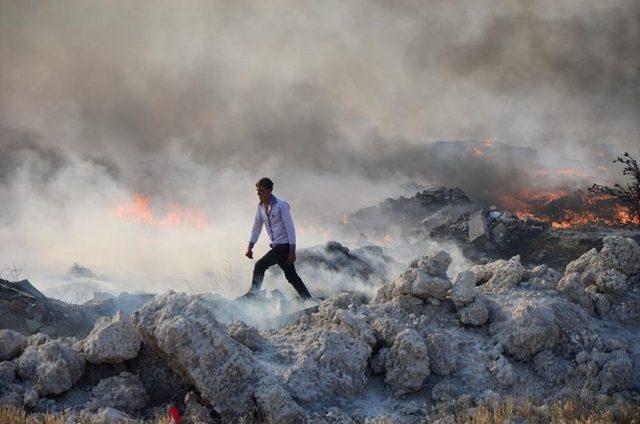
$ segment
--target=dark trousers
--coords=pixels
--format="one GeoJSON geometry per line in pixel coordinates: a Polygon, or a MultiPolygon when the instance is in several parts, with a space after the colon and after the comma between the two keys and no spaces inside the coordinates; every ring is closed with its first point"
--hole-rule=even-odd
{"type": "Polygon", "coordinates": [[[270,267],[276,264],[282,269],[288,282],[292,285],[303,300],[312,297],[297,272],[293,263],[288,263],[287,260],[290,249],[288,244],[280,244],[274,246],[261,258],[257,261],[254,267],[251,290],[256,292],[260,290],[266,270],[270,267]]]}

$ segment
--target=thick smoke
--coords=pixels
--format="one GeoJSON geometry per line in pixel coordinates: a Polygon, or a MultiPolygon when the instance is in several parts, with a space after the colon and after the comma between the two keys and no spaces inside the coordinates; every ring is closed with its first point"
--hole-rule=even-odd
{"type": "Polygon", "coordinates": [[[4,126],[32,129],[47,143],[93,155],[114,157],[127,169],[151,152],[161,151],[178,138],[200,160],[213,166],[260,167],[266,162],[315,170],[340,170],[353,162],[363,168],[386,152],[371,151],[369,141],[378,136],[396,151],[434,139],[496,139],[519,145],[586,146],[604,142],[620,145],[638,143],[640,8],[635,1],[601,2],[592,1],[514,2],[410,2],[281,2],[272,6],[215,2],[156,3],[152,4],[62,2],[36,7],[26,2],[4,2],[0,28],[1,76],[0,116],[4,126]]]}
{"type": "Polygon", "coordinates": [[[300,243],[323,243],[328,237],[317,230],[323,217],[338,216],[397,194],[399,184],[411,179],[427,184],[457,185],[477,195],[491,195],[496,187],[511,189],[532,185],[530,175],[520,172],[530,152],[537,162],[562,166],[566,158],[593,168],[625,150],[637,151],[640,138],[640,5],[631,0],[605,2],[586,0],[528,2],[394,1],[237,3],[200,1],[138,3],[66,1],[43,4],[6,0],[0,15],[0,178],[0,262],[18,259],[60,276],[75,261],[121,281],[155,279],[144,288],[165,289],[231,265],[241,276],[250,272],[251,262],[240,259],[255,206],[253,182],[265,174],[276,179],[276,191],[292,203],[298,224],[309,228],[300,243]],[[109,214],[115,205],[128,201],[136,191],[150,197],[158,210],[176,202],[205,210],[210,221],[204,230],[147,228],[123,223],[109,214]],[[451,159],[432,141],[486,139],[530,149],[495,160],[451,159]]]}

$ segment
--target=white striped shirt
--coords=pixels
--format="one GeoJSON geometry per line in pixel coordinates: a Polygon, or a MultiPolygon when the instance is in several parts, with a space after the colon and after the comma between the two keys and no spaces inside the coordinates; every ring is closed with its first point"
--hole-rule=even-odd
{"type": "Polygon", "coordinates": [[[296,238],[294,225],[291,217],[289,204],[285,201],[277,198],[273,195],[270,196],[270,208],[267,216],[264,206],[261,202],[259,203],[249,241],[249,249],[252,249],[258,239],[262,229],[263,223],[271,240],[270,247],[280,244],[290,244],[290,251],[295,252],[296,244],[296,238]]]}

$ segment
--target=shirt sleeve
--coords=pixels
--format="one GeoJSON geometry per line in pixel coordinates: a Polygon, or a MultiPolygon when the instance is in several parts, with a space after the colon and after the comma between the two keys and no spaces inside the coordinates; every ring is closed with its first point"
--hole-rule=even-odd
{"type": "Polygon", "coordinates": [[[290,251],[295,252],[296,246],[296,238],[295,229],[292,218],[290,212],[290,207],[287,202],[283,202],[283,206],[281,209],[281,215],[287,234],[290,247],[290,251]]]}
{"type": "Polygon", "coordinates": [[[259,237],[262,229],[263,224],[263,220],[261,215],[259,209],[258,209],[255,216],[254,221],[253,227],[250,236],[248,248],[252,249],[259,237]]]}

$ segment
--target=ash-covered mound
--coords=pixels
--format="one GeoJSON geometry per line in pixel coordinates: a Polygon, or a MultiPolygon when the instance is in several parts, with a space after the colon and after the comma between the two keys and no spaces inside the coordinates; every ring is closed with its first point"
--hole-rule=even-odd
{"type": "MultiPolygon", "coordinates": [[[[330,241],[325,245],[301,249],[297,256],[296,266],[308,281],[324,281],[325,286],[315,290],[315,296],[327,297],[334,293],[344,290],[359,290],[373,293],[375,289],[384,283],[388,276],[401,266],[394,258],[385,254],[382,247],[372,245],[351,249],[337,241],[330,241]]],[[[280,270],[276,267],[275,272],[281,274],[280,270]]]]}
{"type": "Polygon", "coordinates": [[[632,239],[607,237],[601,250],[589,251],[568,266],[564,274],[544,266],[523,266],[519,256],[475,266],[451,279],[446,274],[452,259],[445,251],[415,259],[396,279],[381,286],[373,300],[351,293],[339,293],[322,302],[313,314],[300,314],[292,324],[264,331],[240,322],[229,322],[229,311],[242,305],[213,295],[190,295],[170,292],[152,299],[131,317],[121,314],[99,322],[86,340],[49,339],[45,336],[22,337],[12,332],[0,332],[1,346],[8,346],[0,363],[0,402],[23,406],[30,411],[58,411],[72,422],[87,422],[110,412],[141,418],[153,416],[153,408],[174,400],[189,422],[265,422],[362,423],[380,420],[402,423],[422,422],[514,395],[526,395],[540,412],[557,400],[569,400],[610,410],[614,417],[624,405],[640,405],[640,339],[638,291],[640,246],[632,239]]]}
{"type": "Polygon", "coordinates": [[[132,284],[115,280],[106,275],[96,272],[91,269],[75,262],[65,274],[54,277],[59,280],[54,285],[49,284],[46,290],[47,297],[58,299],[69,303],[93,305],[105,310],[101,315],[112,315],[116,310],[120,310],[131,313],[138,309],[142,304],[150,299],[152,295],[142,292],[124,293],[114,296],[113,292],[119,287],[127,290],[132,284]],[[105,311],[110,307],[110,312],[105,311]]]}
{"type": "Polygon", "coordinates": [[[91,330],[94,320],[88,314],[75,305],[68,304],[45,296],[26,280],[15,283],[0,279],[0,327],[12,329],[27,334],[39,332],[56,336],[86,334],[91,330]]]}
{"type": "Polygon", "coordinates": [[[376,206],[367,207],[347,216],[341,224],[346,232],[355,235],[359,235],[364,242],[369,241],[382,240],[390,234],[413,235],[422,227],[431,228],[440,224],[447,219],[455,218],[466,212],[475,211],[483,205],[472,200],[459,188],[439,187],[441,188],[433,188],[416,193],[413,197],[407,198],[403,196],[397,199],[387,198],[376,206]]]}
{"type": "Polygon", "coordinates": [[[93,298],[81,304],[80,307],[90,315],[96,317],[110,316],[114,314],[118,311],[131,315],[144,304],[153,299],[155,295],[148,293],[121,293],[116,296],[105,292],[94,292],[93,298]]]}
{"type": "Polygon", "coordinates": [[[0,278],[0,328],[11,329],[27,335],[41,333],[51,336],[84,336],[88,334],[99,317],[110,316],[120,310],[131,314],[154,296],[147,294],[131,294],[123,293],[116,297],[108,294],[100,294],[90,301],[80,305],[68,303],[55,299],[47,297],[37,289],[27,280],[12,282],[0,278]]]}

